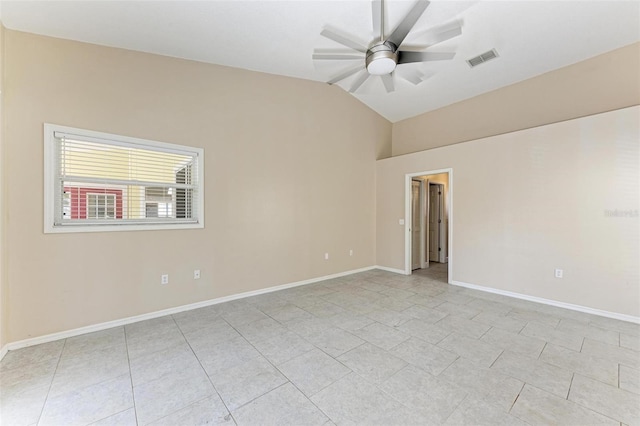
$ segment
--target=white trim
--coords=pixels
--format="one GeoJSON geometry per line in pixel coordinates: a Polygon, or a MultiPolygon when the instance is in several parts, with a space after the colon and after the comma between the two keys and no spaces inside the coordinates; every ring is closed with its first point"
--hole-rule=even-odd
{"type": "Polygon", "coordinates": [[[411,275],[411,234],[410,230],[411,224],[411,182],[414,177],[433,175],[444,173],[448,173],[448,181],[447,200],[446,204],[450,207],[447,213],[447,225],[448,229],[447,236],[448,241],[447,248],[448,284],[453,284],[453,168],[440,169],[406,174],[405,179],[405,250],[404,275],[411,275]]]}
{"type": "Polygon", "coordinates": [[[389,272],[395,273],[403,275],[407,275],[404,270],[400,269],[387,267],[378,265],[377,264],[374,268],[389,272]]]}
{"type": "Polygon", "coordinates": [[[448,181],[446,207],[447,206],[446,216],[447,222],[447,254],[448,276],[448,283],[453,284],[453,265],[452,261],[453,257],[453,196],[453,168],[451,168],[448,173],[449,179],[448,181]]]}
{"type": "Polygon", "coordinates": [[[454,281],[450,283],[457,286],[505,296],[529,301],[533,302],[562,308],[594,315],[610,318],[633,323],[640,324],[640,317],[607,311],[589,307],[567,303],[539,297],[522,294],[494,288],[476,285],[458,281],[454,281]]]}
{"type": "Polygon", "coordinates": [[[109,225],[102,222],[89,226],[85,223],[81,224],[65,224],[64,228],[60,226],[53,228],[45,229],[45,233],[55,234],[64,233],[82,233],[105,232],[138,231],[163,230],[190,229],[199,229],[204,228],[204,219],[202,222],[176,223],[170,223],[164,224],[156,222],[139,224],[135,223],[123,223],[116,225],[109,225]]]}
{"type": "Polygon", "coordinates": [[[404,268],[403,275],[411,275],[412,267],[411,232],[411,215],[412,181],[413,176],[409,174],[405,174],[405,217],[404,221],[405,225],[404,229],[405,251],[404,268]]]}
{"type": "Polygon", "coordinates": [[[2,360],[6,354],[7,354],[9,350],[9,345],[11,344],[5,344],[0,350],[0,360],[2,360]]]}
{"type": "Polygon", "coordinates": [[[428,248],[426,247],[429,230],[428,223],[426,219],[428,206],[428,197],[427,190],[429,187],[429,181],[420,179],[420,225],[421,229],[420,236],[420,265],[422,269],[428,268],[428,248]]]}
{"type": "Polygon", "coordinates": [[[371,266],[362,268],[309,279],[271,287],[263,289],[241,293],[208,300],[148,313],[125,318],[91,325],[74,329],[31,338],[6,344],[0,351],[0,360],[5,356],[8,351],[76,336],[142,321],[191,310],[226,302],[304,285],[367,271],[378,268],[375,266],[371,266]]]}

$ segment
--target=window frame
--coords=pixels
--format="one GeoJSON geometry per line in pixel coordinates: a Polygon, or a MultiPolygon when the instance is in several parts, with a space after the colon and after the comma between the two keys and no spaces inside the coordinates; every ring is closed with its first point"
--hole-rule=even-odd
{"type": "Polygon", "coordinates": [[[200,229],[205,227],[204,220],[204,194],[205,190],[204,171],[204,150],[199,148],[113,134],[52,124],[44,122],[44,233],[112,232],[129,231],[191,229],[200,229]],[[57,144],[55,132],[65,133],[87,138],[129,146],[136,145],[143,149],[147,148],[194,156],[197,160],[197,192],[195,200],[197,204],[196,215],[196,221],[187,223],[167,221],[162,223],[157,222],[147,223],[140,222],[130,223],[66,223],[56,224],[56,186],[59,181],[56,175],[58,169],[57,144]]]}

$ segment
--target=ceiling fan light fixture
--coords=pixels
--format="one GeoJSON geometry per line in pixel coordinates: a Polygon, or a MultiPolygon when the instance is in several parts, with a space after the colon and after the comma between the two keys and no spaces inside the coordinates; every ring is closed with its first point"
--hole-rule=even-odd
{"type": "Polygon", "coordinates": [[[367,71],[372,75],[381,75],[390,74],[396,67],[396,62],[391,58],[382,57],[384,58],[378,58],[371,61],[367,66],[367,71]]]}
{"type": "Polygon", "coordinates": [[[375,45],[368,50],[366,58],[366,67],[369,74],[374,75],[381,75],[390,74],[396,68],[398,57],[395,46],[389,42],[383,42],[375,45]]]}

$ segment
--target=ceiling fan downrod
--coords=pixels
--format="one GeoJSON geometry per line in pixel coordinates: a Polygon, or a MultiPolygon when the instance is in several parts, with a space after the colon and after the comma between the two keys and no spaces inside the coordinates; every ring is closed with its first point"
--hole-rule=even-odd
{"type": "Polygon", "coordinates": [[[384,24],[385,20],[384,5],[384,0],[381,0],[380,5],[381,5],[380,22],[380,42],[384,42],[384,24]]]}

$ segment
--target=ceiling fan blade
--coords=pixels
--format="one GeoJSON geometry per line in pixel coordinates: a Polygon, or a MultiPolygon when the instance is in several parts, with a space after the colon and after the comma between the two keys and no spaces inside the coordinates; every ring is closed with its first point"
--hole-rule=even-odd
{"type": "Polygon", "coordinates": [[[380,39],[383,39],[383,33],[382,10],[383,4],[381,0],[372,0],[372,23],[373,33],[376,37],[380,37],[380,39]]]}
{"type": "Polygon", "coordinates": [[[385,74],[380,76],[387,92],[388,93],[390,93],[394,91],[394,85],[393,74],[385,74]]]}
{"type": "Polygon", "coordinates": [[[312,59],[317,60],[360,60],[364,59],[364,55],[352,51],[348,51],[324,50],[316,49],[312,55],[312,59]]]}
{"type": "Polygon", "coordinates": [[[342,73],[337,75],[330,79],[327,83],[331,85],[336,83],[354,74],[363,69],[364,69],[364,65],[359,65],[359,66],[352,68],[350,68],[342,73]]]}
{"type": "Polygon", "coordinates": [[[424,76],[420,71],[416,70],[412,70],[408,71],[404,71],[401,73],[396,73],[409,82],[415,85],[417,85],[424,81],[424,76]]]}
{"type": "Polygon", "coordinates": [[[396,46],[400,46],[410,31],[421,16],[429,5],[431,2],[424,0],[418,0],[416,3],[403,20],[387,39],[387,41],[391,41],[396,46]]]}
{"type": "Polygon", "coordinates": [[[458,21],[454,24],[432,29],[426,31],[416,35],[414,39],[424,40],[424,44],[428,46],[432,46],[443,42],[458,36],[462,34],[462,26],[458,21]]]}
{"type": "Polygon", "coordinates": [[[403,64],[410,63],[431,61],[448,60],[453,59],[456,53],[450,52],[425,52],[403,51],[398,51],[398,64],[403,64]]]}
{"type": "Polygon", "coordinates": [[[365,81],[369,78],[370,74],[365,69],[354,81],[349,89],[349,92],[352,93],[359,89],[365,81]]]}
{"type": "Polygon", "coordinates": [[[353,40],[348,36],[341,34],[335,30],[324,28],[320,34],[325,37],[338,43],[357,51],[364,53],[366,52],[367,48],[356,41],[353,40]]]}

